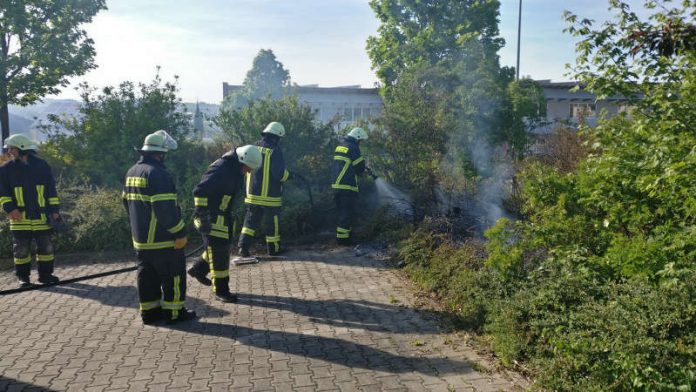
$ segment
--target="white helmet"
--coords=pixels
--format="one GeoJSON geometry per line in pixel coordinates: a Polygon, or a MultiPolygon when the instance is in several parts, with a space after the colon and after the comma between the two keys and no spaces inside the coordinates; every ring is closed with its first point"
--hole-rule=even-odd
{"type": "Polygon", "coordinates": [[[281,123],[277,122],[270,122],[262,132],[262,134],[264,133],[268,133],[276,135],[280,137],[286,136],[285,135],[285,129],[283,125],[281,123]]]}
{"type": "Polygon", "coordinates": [[[178,147],[178,143],[164,130],[159,130],[155,132],[146,136],[141,151],[163,152],[167,152],[170,150],[176,150],[178,147]]]}
{"type": "Polygon", "coordinates": [[[36,150],[37,146],[34,141],[33,141],[24,134],[14,134],[5,139],[4,148],[8,148],[13,147],[17,148],[21,150],[36,150]]]}
{"type": "Polygon", "coordinates": [[[255,170],[261,166],[263,158],[261,152],[258,147],[251,145],[247,145],[239,147],[235,149],[239,162],[244,165],[247,166],[253,170],[255,170]]]}
{"type": "Polygon", "coordinates": [[[359,127],[355,127],[349,132],[347,136],[349,136],[357,140],[365,140],[369,137],[368,136],[364,129],[359,127]]]}

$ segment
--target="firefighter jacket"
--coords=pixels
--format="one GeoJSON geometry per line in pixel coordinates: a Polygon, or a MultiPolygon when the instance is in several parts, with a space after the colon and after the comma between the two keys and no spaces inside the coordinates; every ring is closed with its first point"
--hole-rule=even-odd
{"type": "Polygon", "coordinates": [[[345,137],[335,149],[334,158],[332,169],[332,176],[333,180],[332,187],[335,191],[349,191],[358,192],[358,188],[357,175],[362,174],[365,170],[365,161],[361,154],[357,140],[351,137],[345,137]]]}
{"type": "Polygon", "coordinates": [[[7,214],[17,208],[21,213],[22,219],[18,221],[10,221],[10,231],[32,231],[51,230],[48,219],[51,214],[59,212],[59,199],[56,192],[55,183],[50,166],[42,159],[29,152],[27,163],[16,159],[7,162],[0,167],[0,203],[7,214]]]}
{"type": "Polygon", "coordinates": [[[127,171],[122,197],[124,205],[129,216],[134,248],[138,250],[173,249],[175,244],[175,239],[186,236],[186,230],[178,206],[175,186],[163,163],[144,156],[127,171]]]}
{"type": "Polygon", "coordinates": [[[264,136],[263,139],[255,143],[259,148],[262,154],[263,160],[263,165],[251,173],[246,174],[246,195],[244,202],[249,204],[272,207],[280,207],[282,204],[282,184],[289,178],[289,173],[286,169],[282,153],[277,144],[277,140],[274,135],[264,136]]]}
{"type": "Polygon", "coordinates": [[[242,186],[242,179],[241,165],[233,149],[211,164],[203,175],[201,180],[195,187],[193,191],[195,210],[197,216],[207,215],[211,222],[211,231],[208,235],[220,238],[229,239],[230,226],[232,221],[231,211],[232,207],[231,202],[242,186]]]}

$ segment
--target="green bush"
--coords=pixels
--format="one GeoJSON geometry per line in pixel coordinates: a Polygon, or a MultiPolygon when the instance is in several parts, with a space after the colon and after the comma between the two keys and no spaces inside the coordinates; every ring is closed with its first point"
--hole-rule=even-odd
{"type": "Polygon", "coordinates": [[[93,188],[85,186],[66,187],[58,190],[64,207],[62,212],[70,230],[56,236],[56,250],[61,252],[82,251],[118,250],[132,250],[132,243],[129,223],[121,199],[121,192],[103,188],[93,188]]]}
{"type": "MultiPolygon", "coordinates": [[[[59,183],[57,191],[61,200],[61,213],[67,225],[66,231],[53,235],[55,252],[95,251],[110,250],[132,250],[132,244],[129,225],[121,199],[121,192],[104,188],[96,188],[80,185],[64,183],[59,183]]],[[[7,258],[12,258],[12,239],[7,218],[3,213],[3,218],[0,222],[0,257],[7,258]]]]}
{"type": "Polygon", "coordinates": [[[668,391],[693,391],[696,386],[696,273],[676,286],[655,286],[647,279],[637,278],[608,286],[607,295],[582,304],[567,315],[567,325],[547,331],[547,354],[537,361],[541,371],[538,383],[550,389],[561,391],[668,391]]]}

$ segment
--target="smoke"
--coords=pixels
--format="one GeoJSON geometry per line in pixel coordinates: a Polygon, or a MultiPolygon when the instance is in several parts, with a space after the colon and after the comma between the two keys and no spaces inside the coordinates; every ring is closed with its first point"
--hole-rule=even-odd
{"type": "Polygon", "coordinates": [[[507,145],[496,145],[491,142],[494,132],[499,132],[502,122],[501,117],[504,91],[493,76],[495,72],[488,73],[495,67],[472,67],[464,65],[464,71],[460,71],[460,79],[462,83],[456,94],[460,102],[455,128],[450,132],[447,152],[441,164],[442,176],[451,178],[442,182],[443,188],[438,193],[441,197],[447,214],[457,211],[468,218],[478,233],[482,233],[502,217],[511,217],[506,213],[503,203],[509,194],[512,176],[514,172],[507,145]]]}
{"type": "Polygon", "coordinates": [[[477,190],[476,197],[477,203],[480,210],[481,222],[484,230],[489,227],[502,217],[510,217],[504,212],[503,202],[508,193],[508,185],[513,174],[513,170],[512,166],[507,159],[506,148],[500,147],[493,149],[486,141],[481,138],[476,138],[469,146],[473,164],[477,170],[482,176],[477,190]]]}

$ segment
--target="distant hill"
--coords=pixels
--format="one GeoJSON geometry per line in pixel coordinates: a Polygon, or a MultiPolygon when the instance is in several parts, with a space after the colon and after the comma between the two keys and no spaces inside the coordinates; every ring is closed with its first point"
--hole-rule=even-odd
{"type": "MultiPolygon", "coordinates": [[[[79,115],[80,101],[69,99],[46,99],[42,102],[38,102],[35,104],[23,107],[22,106],[10,105],[9,109],[10,115],[10,128],[13,133],[23,133],[29,135],[36,140],[43,141],[47,137],[37,128],[41,123],[46,122],[49,114],[61,115],[65,115],[70,117],[79,115]]],[[[219,105],[200,102],[199,107],[206,120],[206,130],[213,128],[209,121],[216,116],[219,110],[219,105]]],[[[183,103],[186,110],[192,116],[195,111],[196,103],[183,103]]]]}

